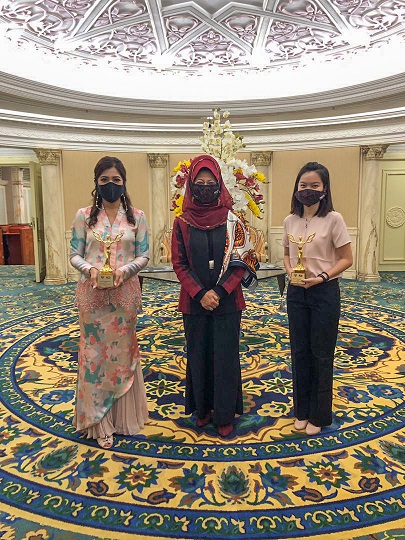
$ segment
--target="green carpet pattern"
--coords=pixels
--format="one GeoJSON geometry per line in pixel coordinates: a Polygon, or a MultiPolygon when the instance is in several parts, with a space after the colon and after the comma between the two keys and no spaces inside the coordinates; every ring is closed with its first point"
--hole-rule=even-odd
{"type": "Polygon", "coordinates": [[[286,314],[274,280],[262,281],[255,292],[245,294],[248,305],[242,320],[241,347],[244,405],[244,414],[235,421],[236,428],[227,441],[218,438],[213,424],[198,430],[192,417],[184,415],[185,346],[180,313],[175,312],[179,285],[144,280],[143,309],[138,321],[138,334],[151,420],[143,431],[135,437],[117,437],[112,450],[102,450],[94,442],[81,438],[71,426],[75,390],[78,338],[77,314],[73,304],[75,284],[55,286],[35,285],[32,267],[0,267],[1,288],[0,333],[1,337],[0,404],[0,539],[33,540],[75,540],[136,538],[217,539],[287,539],[300,538],[374,540],[405,538],[405,402],[404,295],[405,273],[384,273],[379,284],[342,281],[342,312],[335,363],[333,424],[316,437],[308,437],[293,429],[291,365],[286,314]]]}

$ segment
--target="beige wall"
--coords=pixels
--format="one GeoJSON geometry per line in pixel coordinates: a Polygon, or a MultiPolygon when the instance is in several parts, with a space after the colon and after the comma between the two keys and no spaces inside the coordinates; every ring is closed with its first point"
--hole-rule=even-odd
{"type": "Polygon", "coordinates": [[[318,161],[327,167],[330,173],[332,197],[335,210],[342,214],[348,227],[358,227],[358,207],[360,164],[360,152],[359,147],[346,147],[344,148],[316,149],[273,152],[272,165],[272,226],[281,226],[290,209],[292,193],[297,173],[303,165],[310,161],[318,161]]]}
{"type": "Polygon", "coordinates": [[[65,212],[66,230],[70,228],[77,209],[91,204],[91,192],[94,186],[94,166],[100,158],[106,155],[113,155],[122,160],[127,172],[127,189],[134,206],[143,210],[150,222],[149,170],[146,153],[128,153],[84,151],[62,151],[62,168],[65,212]]]}
{"type": "MultiPolygon", "coordinates": [[[[272,152],[272,226],[281,226],[285,217],[289,212],[293,187],[299,169],[309,161],[317,161],[323,164],[329,169],[331,177],[331,186],[334,208],[342,214],[348,227],[358,227],[358,204],[360,169],[360,147],[346,147],[340,148],[316,149],[272,152]]],[[[169,167],[170,173],[180,160],[190,159],[190,155],[182,154],[170,154],[169,159],[169,167]]],[[[239,154],[240,159],[245,159],[250,163],[250,153],[239,154]]]]}
{"type": "MultiPolygon", "coordinates": [[[[331,174],[331,184],[334,206],[336,210],[342,213],[346,222],[349,227],[357,227],[360,154],[359,146],[342,148],[287,151],[273,152],[272,163],[272,226],[281,226],[285,217],[289,213],[292,190],[297,173],[303,164],[316,160],[327,166],[331,174]]],[[[109,152],[79,151],[62,151],[62,160],[66,229],[70,228],[74,216],[78,208],[91,204],[90,192],[93,188],[93,172],[96,162],[109,152]]],[[[154,208],[150,197],[149,178],[150,172],[146,153],[112,153],[122,160],[127,170],[128,191],[135,206],[145,211],[149,222],[152,220],[149,212],[159,210],[154,208]]],[[[173,168],[181,161],[192,157],[197,153],[193,152],[189,154],[169,154],[168,183],[170,183],[173,168]]],[[[250,162],[250,154],[246,152],[237,156],[250,162]]],[[[170,225],[175,215],[170,211],[170,225]]],[[[170,202],[170,187],[168,187],[169,195],[170,202]]]]}

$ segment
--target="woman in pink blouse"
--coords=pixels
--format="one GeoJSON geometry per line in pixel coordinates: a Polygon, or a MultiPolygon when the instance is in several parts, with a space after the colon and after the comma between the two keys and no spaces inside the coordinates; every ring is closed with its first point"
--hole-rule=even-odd
{"type": "Polygon", "coordinates": [[[298,247],[291,239],[305,241],[310,235],[314,234],[313,240],[303,246],[303,263],[307,272],[302,284],[289,284],[287,291],[287,310],[288,314],[292,362],[294,411],[296,419],[294,425],[297,430],[305,430],[308,435],[315,435],[320,433],[322,427],[332,424],[332,406],[333,364],[340,312],[340,294],[338,280],[344,271],[352,265],[351,241],[344,221],[341,215],[333,209],[328,168],[316,162],[309,162],[298,173],[293,192],[290,215],[285,218],[283,239],[284,251],[284,265],[289,278],[298,260],[298,247]]]}
{"type": "Polygon", "coordinates": [[[93,205],[79,210],[73,222],[71,243],[70,262],[80,273],[76,296],[76,304],[79,310],[80,338],[78,362],[78,376],[74,425],[89,438],[95,438],[101,447],[110,448],[113,443],[113,433],[133,435],[143,428],[148,416],[147,403],[136,333],[136,319],[141,300],[138,272],[147,265],[149,258],[148,233],[144,212],[133,207],[126,189],[126,169],[118,158],[105,156],[95,165],[94,176],[93,205]],[[110,266],[114,269],[113,286],[109,288],[99,288],[97,280],[100,268],[106,263],[105,246],[98,238],[107,239],[108,234],[111,239],[120,238],[111,245],[110,266]]]}

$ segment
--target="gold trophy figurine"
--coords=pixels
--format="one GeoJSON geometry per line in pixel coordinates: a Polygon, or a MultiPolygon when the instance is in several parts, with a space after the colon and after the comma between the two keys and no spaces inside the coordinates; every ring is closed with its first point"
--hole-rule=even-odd
{"type": "Polygon", "coordinates": [[[290,279],[291,284],[304,284],[304,280],[306,277],[306,270],[302,262],[303,246],[308,243],[312,242],[313,238],[315,237],[316,233],[310,234],[304,242],[300,235],[298,241],[297,241],[292,234],[288,233],[288,237],[291,242],[297,245],[298,251],[298,261],[291,274],[290,279]]]}
{"type": "Polygon", "coordinates": [[[124,233],[120,232],[112,241],[110,235],[106,235],[106,237],[104,240],[98,232],[93,230],[93,234],[96,239],[105,245],[105,250],[106,260],[103,266],[99,271],[97,279],[97,284],[99,288],[109,288],[114,286],[114,281],[113,270],[110,265],[111,245],[121,239],[124,233]]]}

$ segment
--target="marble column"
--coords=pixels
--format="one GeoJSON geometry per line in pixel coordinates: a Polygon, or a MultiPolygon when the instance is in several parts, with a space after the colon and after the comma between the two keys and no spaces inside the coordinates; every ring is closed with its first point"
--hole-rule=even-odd
{"type": "Polygon", "coordinates": [[[389,145],[371,145],[361,147],[362,165],[360,192],[359,219],[358,262],[358,281],[375,282],[381,281],[378,271],[379,220],[380,214],[381,184],[382,179],[380,161],[389,145]]]}
{"type": "Polygon", "coordinates": [[[13,167],[11,169],[12,192],[13,200],[13,223],[20,224],[29,221],[29,217],[25,218],[24,207],[23,184],[23,168],[13,167]]]}
{"type": "Polygon", "coordinates": [[[261,220],[253,216],[251,222],[254,227],[263,230],[266,241],[269,246],[269,233],[271,225],[271,196],[272,192],[271,171],[270,167],[272,158],[272,151],[260,151],[251,153],[251,162],[256,168],[260,172],[265,175],[268,183],[264,184],[260,184],[265,203],[263,208],[264,212],[261,220]]]}
{"type": "Polygon", "coordinates": [[[64,234],[65,226],[62,182],[60,162],[61,156],[60,151],[44,149],[36,149],[35,152],[41,165],[43,209],[44,219],[45,245],[46,267],[46,273],[44,284],[49,285],[63,284],[67,282],[66,269],[66,251],[64,234]]]}
{"type": "Polygon", "coordinates": [[[153,153],[155,154],[148,154],[149,165],[151,169],[151,179],[152,187],[151,191],[152,201],[152,216],[150,228],[151,246],[151,261],[154,266],[160,264],[160,246],[162,239],[163,232],[168,225],[169,209],[169,198],[168,194],[169,184],[168,172],[167,168],[169,155],[165,154],[153,153]]]}

